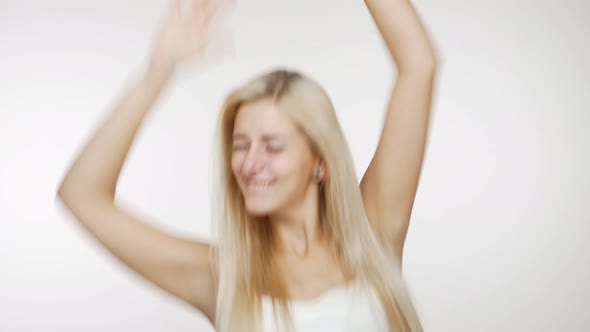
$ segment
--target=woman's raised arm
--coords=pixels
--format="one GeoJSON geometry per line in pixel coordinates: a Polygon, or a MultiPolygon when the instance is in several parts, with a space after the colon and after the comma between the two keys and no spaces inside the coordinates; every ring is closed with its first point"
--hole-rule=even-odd
{"type": "Polygon", "coordinates": [[[134,139],[143,121],[174,75],[178,67],[190,59],[200,61],[209,50],[204,40],[212,41],[206,34],[212,17],[219,13],[221,1],[206,0],[193,3],[190,8],[182,9],[178,0],[174,1],[166,16],[144,74],[131,85],[113,110],[100,125],[83,148],[67,172],[59,188],[58,195],[63,204],[87,231],[124,264],[160,288],[200,310],[213,324],[215,317],[216,289],[216,270],[210,256],[212,248],[209,244],[168,234],[152,226],[118,206],[115,201],[115,194],[118,178],[134,139]]]}
{"type": "Polygon", "coordinates": [[[422,166],[427,138],[436,65],[436,56],[427,33],[409,0],[364,0],[378,28],[397,67],[397,80],[391,94],[380,139],[374,156],[361,182],[361,190],[370,222],[379,234],[384,234],[385,241],[390,241],[397,255],[401,258],[422,166]]]}

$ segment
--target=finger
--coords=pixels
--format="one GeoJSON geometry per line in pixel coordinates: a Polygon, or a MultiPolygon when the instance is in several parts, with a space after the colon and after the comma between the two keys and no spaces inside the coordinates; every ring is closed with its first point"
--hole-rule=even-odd
{"type": "Polygon", "coordinates": [[[169,16],[174,17],[179,17],[181,14],[181,1],[179,0],[171,0],[169,6],[169,16]]]}
{"type": "Polygon", "coordinates": [[[224,18],[228,15],[235,9],[236,5],[236,0],[213,0],[216,4],[214,7],[214,11],[210,14],[212,14],[212,19],[218,19],[220,20],[224,18]]]}
{"type": "Polygon", "coordinates": [[[236,52],[235,41],[234,35],[232,31],[228,29],[224,29],[216,32],[216,34],[207,39],[203,54],[201,54],[202,59],[205,63],[214,62],[234,56],[236,52]]]}
{"type": "Polygon", "coordinates": [[[202,0],[201,13],[205,18],[206,23],[217,22],[221,20],[228,15],[235,6],[235,0],[202,0]]]}
{"type": "Polygon", "coordinates": [[[216,3],[208,9],[207,17],[205,22],[208,33],[216,33],[221,30],[227,28],[230,24],[228,19],[234,7],[233,6],[234,0],[210,0],[216,3]]]}
{"type": "Polygon", "coordinates": [[[207,1],[203,0],[195,0],[190,3],[187,9],[187,13],[183,18],[188,25],[193,26],[198,29],[202,29],[206,24],[207,1]]]}

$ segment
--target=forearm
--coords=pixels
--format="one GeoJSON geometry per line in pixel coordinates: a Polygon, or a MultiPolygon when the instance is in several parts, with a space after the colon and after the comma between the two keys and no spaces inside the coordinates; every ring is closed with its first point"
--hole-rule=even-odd
{"type": "Polygon", "coordinates": [[[59,195],[64,199],[80,196],[97,195],[103,198],[114,200],[116,185],[120,172],[123,166],[128,152],[144,118],[164,89],[172,74],[168,71],[149,71],[132,84],[114,109],[97,128],[93,135],[85,145],[68,171],[59,188],[59,195]]]}
{"type": "Polygon", "coordinates": [[[420,20],[412,5],[410,0],[364,0],[366,5],[374,20],[397,66],[399,71],[428,68],[431,69],[436,65],[436,55],[427,32],[420,20]]]}

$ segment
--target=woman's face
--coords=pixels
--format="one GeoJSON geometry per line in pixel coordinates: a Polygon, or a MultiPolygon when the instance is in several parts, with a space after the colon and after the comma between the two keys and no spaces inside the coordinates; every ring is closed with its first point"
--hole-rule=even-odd
{"type": "Polygon", "coordinates": [[[270,214],[292,206],[304,198],[311,183],[313,170],[316,165],[314,157],[305,135],[300,132],[288,116],[275,108],[274,103],[268,99],[242,105],[236,116],[233,133],[231,163],[232,170],[245,199],[246,208],[250,214],[260,216],[270,214]]]}

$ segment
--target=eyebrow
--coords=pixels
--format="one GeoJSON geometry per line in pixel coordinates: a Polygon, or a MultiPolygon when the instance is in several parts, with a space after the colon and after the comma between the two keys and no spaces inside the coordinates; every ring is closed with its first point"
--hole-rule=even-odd
{"type": "MultiPolygon", "coordinates": [[[[276,133],[270,133],[272,134],[268,134],[262,135],[262,141],[269,141],[279,139],[284,139],[284,135],[283,135],[276,133]]],[[[233,140],[244,139],[249,139],[249,136],[244,133],[239,133],[239,132],[233,134],[233,140]]]]}

